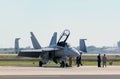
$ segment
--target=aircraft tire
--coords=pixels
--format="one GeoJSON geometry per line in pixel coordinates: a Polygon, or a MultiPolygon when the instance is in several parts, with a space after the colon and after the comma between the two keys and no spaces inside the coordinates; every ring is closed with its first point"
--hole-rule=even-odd
{"type": "Polygon", "coordinates": [[[39,61],[39,67],[42,67],[43,64],[42,61],[39,61]]]}
{"type": "Polygon", "coordinates": [[[66,67],[69,67],[68,63],[66,63],[66,67]]]}
{"type": "Polygon", "coordinates": [[[65,67],[65,63],[66,62],[62,61],[60,67],[64,67],[63,68],[65,67]]]}

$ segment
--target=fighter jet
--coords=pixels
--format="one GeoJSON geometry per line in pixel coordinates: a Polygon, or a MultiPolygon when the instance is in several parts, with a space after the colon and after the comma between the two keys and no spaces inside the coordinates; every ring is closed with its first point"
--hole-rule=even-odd
{"type": "Polygon", "coordinates": [[[57,32],[54,32],[54,33],[51,39],[50,43],[48,47],[41,47],[38,41],[32,31],[31,34],[31,39],[34,49],[28,50],[18,50],[19,45],[18,42],[19,44],[18,40],[19,40],[18,38],[14,40],[17,42],[15,42],[16,44],[14,45],[18,47],[15,47],[17,52],[19,52],[18,55],[18,56],[27,57],[38,57],[40,58],[39,65],[41,67],[44,65],[42,64],[47,64],[48,62],[52,60],[53,61],[57,64],[58,64],[59,62],[61,67],[65,67],[66,65],[67,56],[68,57],[76,57],[80,55],[79,51],[72,47],[66,42],[70,34],[70,31],[66,29],[67,30],[64,30],[59,39],[57,43],[57,32]]]}

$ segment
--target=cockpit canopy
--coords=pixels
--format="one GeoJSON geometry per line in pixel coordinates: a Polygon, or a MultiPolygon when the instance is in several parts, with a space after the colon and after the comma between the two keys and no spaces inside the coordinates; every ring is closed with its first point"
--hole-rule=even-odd
{"type": "Polygon", "coordinates": [[[66,43],[62,42],[57,43],[58,46],[66,47],[64,46],[68,47],[71,47],[69,43],[65,42],[66,43]]]}
{"type": "Polygon", "coordinates": [[[70,32],[67,28],[66,30],[64,30],[59,39],[57,45],[65,47],[66,45],[67,47],[67,43],[66,42],[70,34],[70,32]]]}

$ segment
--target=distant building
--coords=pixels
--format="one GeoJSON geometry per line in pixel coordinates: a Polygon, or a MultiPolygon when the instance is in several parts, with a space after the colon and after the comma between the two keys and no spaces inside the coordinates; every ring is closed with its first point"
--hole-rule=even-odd
{"type": "Polygon", "coordinates": [[[117,42],[118,48],[120,48],[120,41],[117,42]]]}

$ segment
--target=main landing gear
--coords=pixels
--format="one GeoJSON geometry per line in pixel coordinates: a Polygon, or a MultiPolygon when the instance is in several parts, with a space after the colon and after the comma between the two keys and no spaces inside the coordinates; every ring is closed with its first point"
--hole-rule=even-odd
{"type": "Polygon", "coordinates": [[[64,68],[65,67],[69,67],[67,62],[66,64],[63,60],[60,64],[60,67],[64,68]]]}
{"type": "Polygon", "coordinates": [[[41,61],[39,61],[39,67],[42,67],[43,66],[43,62],[41,61]]]}

